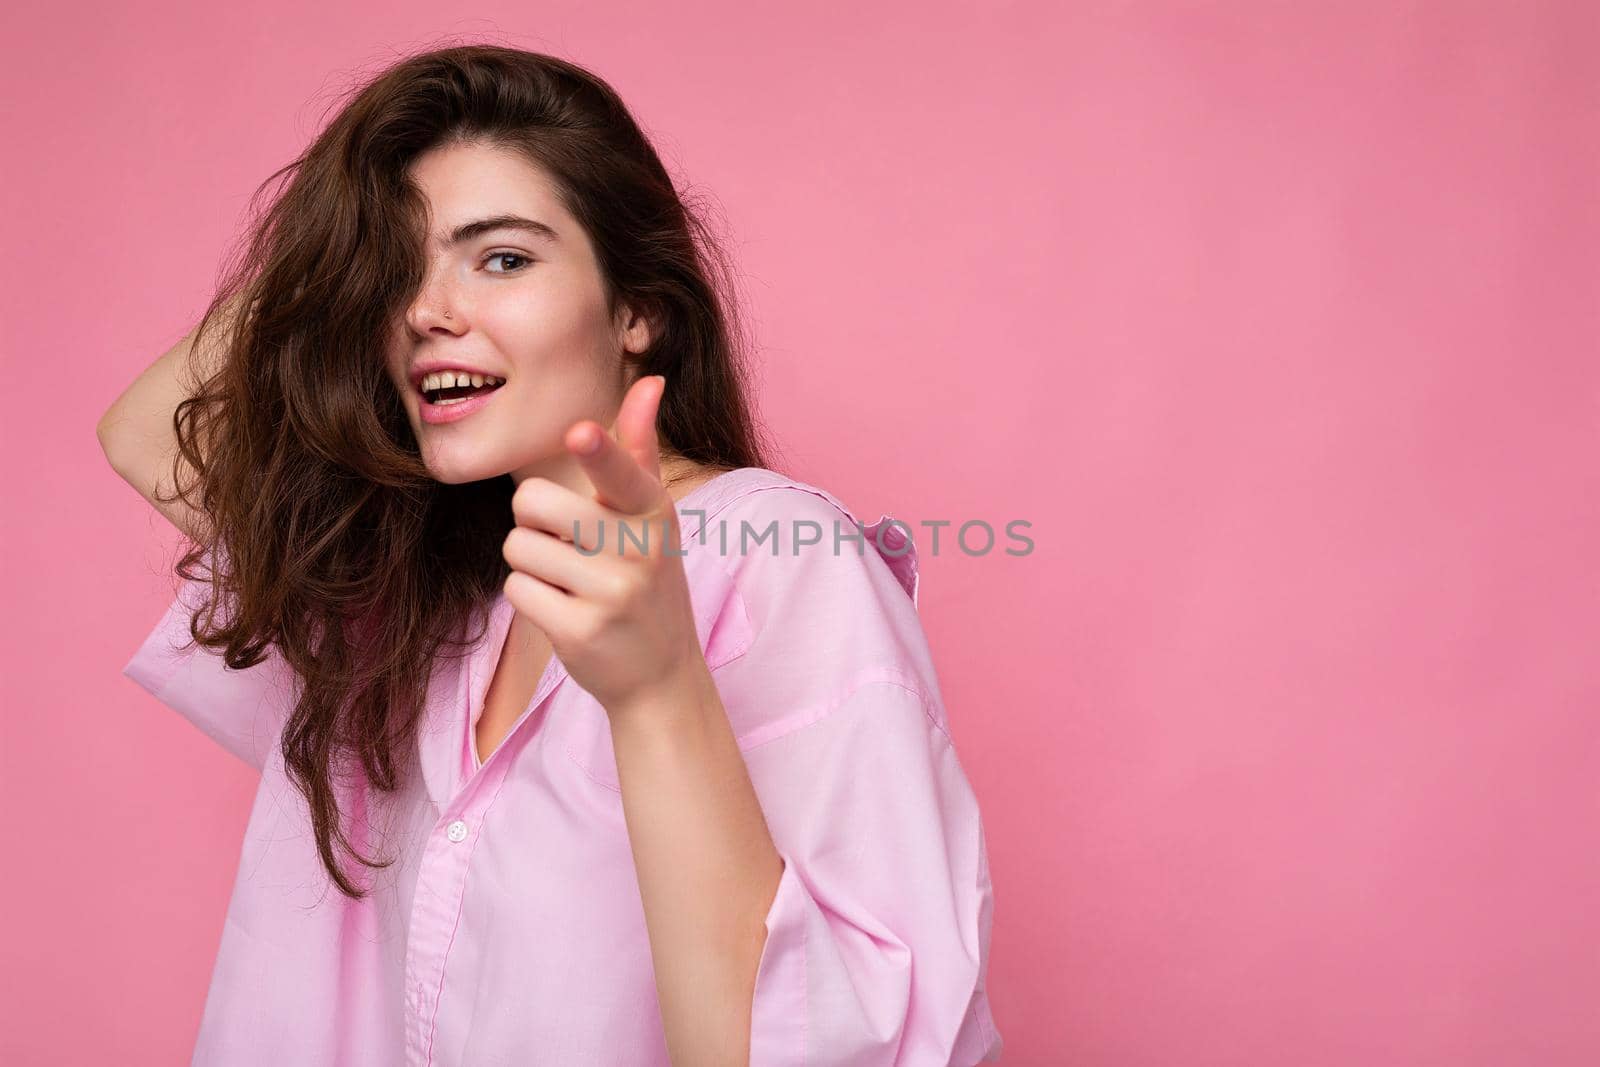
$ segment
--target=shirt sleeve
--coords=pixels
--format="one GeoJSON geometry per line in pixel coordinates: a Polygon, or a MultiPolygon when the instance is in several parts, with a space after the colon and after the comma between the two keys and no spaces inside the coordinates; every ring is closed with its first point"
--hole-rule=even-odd
{"type": "Polygon", "coordinates": [[[252,667],[236,671],[225,666],[221,653],[193,643],[189,625],[194,610],[202,604],[207,582],[183,578],[174,599],[121,672],[165,705],[175,710],[227,750],[260,771],[277,741],[297,698],[295,674],[275,647],[269,647],[266,658],[252,667]]]}
{"type": "Polygon", "coordinates": [[[914,546],[891,566],[869,539],[864,554],[848,543],[835,554],[831,542],[835,517],[846,534],[856,534],[855,520],[827,498],[789,488],[753,494],[730,520],[777,517],[782,527],[776,547],[729,558],[755,636],[747,652],[715,673],[784,870],[765,920],[767,933],[756,978],[751,1024],[751,1067],[919,1067],[933,1064],[963,1066],[998,1059],[1003,1045],[990,1013],[986,990],[993,898],[979,807],[956,754],[914,602],[914,546]],[[821,521],[827,530],[821,543],[792,551],[788,529],[794,519],[821,521]]]}

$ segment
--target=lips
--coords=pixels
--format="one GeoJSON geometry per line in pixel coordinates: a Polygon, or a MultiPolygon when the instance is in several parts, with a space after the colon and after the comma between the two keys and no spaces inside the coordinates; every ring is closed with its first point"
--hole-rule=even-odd
{"type": "Polygon", "coordinates": [[[431,403],[426,396],[420,393],[419,413],[423,422],[432,425],[452,423],[463,419],[484,408],[500,390],[500,387],[486,389],[477,394],[448,403],[439,404],[431,403]]]}

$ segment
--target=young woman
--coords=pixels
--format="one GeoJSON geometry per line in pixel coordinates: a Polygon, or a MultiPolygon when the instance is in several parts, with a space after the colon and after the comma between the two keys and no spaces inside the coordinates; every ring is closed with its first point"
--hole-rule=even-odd
{"type": "Polygon", "coordinates": [[[362,88],[302,156],[201,325],[122,396],[99,428],[111,464],[189,536],[177,596],[124,673],[262,772],[195,1052],[197,1064],[944,1065],[996,1059],[1002,1046],[984,994],[993,902],[978,806],[956,754],[917,606],[916,548],[894,519],[863,524],[833,495],[768,466],[748,407],[733,300],[715,283],[714,248],[616,93],[588,71],[546,55],[475,45],[410,57],[362,88]]]}

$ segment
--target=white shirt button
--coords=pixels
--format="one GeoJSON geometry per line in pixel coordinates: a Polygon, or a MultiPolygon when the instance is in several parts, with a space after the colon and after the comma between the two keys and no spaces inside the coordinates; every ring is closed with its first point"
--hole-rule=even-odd
{"type": "Polygon", "coordinates": [[[467,824],[462,820],[458,819],[449,824],[447,831],[447,835],[450,841],[457,842],[464,840],[467,835],[467,824]]]}

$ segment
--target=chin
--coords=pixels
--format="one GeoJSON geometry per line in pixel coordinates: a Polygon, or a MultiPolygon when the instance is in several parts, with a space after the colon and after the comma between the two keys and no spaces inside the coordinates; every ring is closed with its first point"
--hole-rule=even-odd
{"type": "Polygon", "coordinates": [[[435,481],[444,484],[464,484],[488,479],[509,473],[505,468],[489,463],[478,461],[434,457],[424,459],[425,465],[435,481]]]}
{"type": "Polygon", "coordinates": [[[503,476],[509,472],[496,469],[485,469],[481,471],[470,471],[450,470],[441,472],[433,471],[435,480],[441,484],[458,485],[481,481],[503,476]]]}

